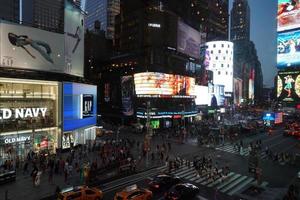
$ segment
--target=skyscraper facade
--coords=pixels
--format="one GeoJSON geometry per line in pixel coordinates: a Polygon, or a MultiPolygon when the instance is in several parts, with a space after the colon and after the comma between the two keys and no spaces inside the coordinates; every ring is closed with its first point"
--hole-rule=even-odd
{"type": "Polygon", "coordinates": [[[0,19],[2,19],[10,21],[15,21],[15,22],[19,20],[19,0],[1,0],[0,13],[0,19]]]}
{"type": "Polygon", "coordinates": [[[247,0],[236,0],[233,2],[233,6],[231,12],[231,26],[230,37],[231,41],[247,40],[248,42],[250,39],[250,8],[247,0]]]}
{"type": "Polygon", "coordinates": [[[106,37],[113,40],[114,34],[115,20],[115,16],[119,14],[120,12],[120,0],[87,0],[85,6],[86,4],[85,9],[87,13],[86,19],[85,24],[86,22],[86,28],[90,30],[94,30],[94,25],[95,21],[100,21],[101,26],[100,28],[106,32],[106,37]]]}

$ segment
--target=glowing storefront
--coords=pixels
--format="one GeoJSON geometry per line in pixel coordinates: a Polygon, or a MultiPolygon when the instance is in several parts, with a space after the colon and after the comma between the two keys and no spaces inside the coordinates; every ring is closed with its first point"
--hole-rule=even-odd
{"type": "Polygon", "coordinates": [[[7,159],[15,159],[18,155],[21,160],[26,158],[27,154],[31,151],[37,152],[54,153],[58,145],[58,139],[60,131],[59,124],[60,119],[59,84],[58,82],[41,81],[33,80],[14,79],[0,78],[0,149],[0,164],[7,159]]]}

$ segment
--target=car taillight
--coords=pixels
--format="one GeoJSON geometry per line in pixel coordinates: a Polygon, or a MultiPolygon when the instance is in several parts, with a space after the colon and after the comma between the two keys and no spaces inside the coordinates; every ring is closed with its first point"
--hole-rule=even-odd
{"type": "Polygon", "coordinates": [[[159,186],[160,185],[156,184],[152,187],[157,188],[159,188],[159,186]]]}

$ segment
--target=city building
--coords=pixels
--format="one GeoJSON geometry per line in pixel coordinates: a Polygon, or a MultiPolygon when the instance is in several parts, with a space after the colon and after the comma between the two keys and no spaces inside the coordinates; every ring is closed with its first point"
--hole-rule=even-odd
{"type": "Polygon", "coordinates": [[[248,104],[259,103],[262,99],[263,78],[262,75],[261,64],[258,58],[256,49],[254,43],[250,39],[250,8],[247,0],[234,0],[231,12],[231,17],[230,38],[233,43],[234,41],[234,56],[233,54],[234,62],[233,66],[234,86],[235,98],[234,102],[237,104],[244,103],[248,104]]]}
{"type": "Polygon", "coordinates": [[[250,8],[247,0],[234,0],[233,5],[231,12],[231,18],[230,37],[231,41],[233,41],[246,40],[246,41],[250,40],[250,8]]]}
{"type": "Polygon", "coordinates": [[[0,12],[0,19],[11,21],[18,21],[20,16],[19,13],[20,8],[19,5],[19,0],[3,0],[1,1],[0,12]]]}
{"type": "Polygon", "coordinates": [[[85,9],[87,13],[85,24],[86,28],[90,30],[93,30],[95,21],[100,21],[100,28],[106,32],[106,37],[109,39],[113,39],[114,35],[115,23],[115,16],[119,14],[120,12],[120,0],[87,0],[85,4],[85,9]]]}
{"type": "Polygon", "coordinates": [[[59,150],[64,150],[79,144],[88,144],[94,139],[96,134],[97,106],[97,87],[86,82],[83,77],[84,75],[83,63],[84,57],[84,25],[82,22],[84,16],[81,10],[71,2],[65,1],[63,18],[69,22],[64,24],[63,33],[51,30],[51,31],[44,30],[44,27],[38,28],[33,24],[29,24],[17,23],[12,21],[0,20],[0,33],[7,36],[1,40],[0,48],[1,48],[0,56],[1,60],[0,69],[0,119],[1,123],[0,138],[0,165],[8,159],[14,159],[18,156],[20,160],[25,160],[28,152],[50,153],[54,153],[59,150]],[[22,43],[22,45],[17,45],[18,40],[24,41],[24,38],[28,38],[28,43],[22,43]]]}

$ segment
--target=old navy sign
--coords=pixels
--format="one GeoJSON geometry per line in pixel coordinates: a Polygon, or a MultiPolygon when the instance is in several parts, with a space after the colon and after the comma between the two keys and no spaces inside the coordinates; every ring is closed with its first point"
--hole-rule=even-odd
{"type": "Polygon", "coordinates": [[[30,141],[31,136],[22,136],[18,137],[13,137],[4,139],[4,143],[7,144],[9,144],[17,142],[21,142],[30,141]]]}
{"type": "Polygon", "coordinates": [[[47,108],[17,108],[13,109],[3,108],[1,109],[0,110],[0,119],[9,119],[13,118],[16,119],[31,118],[35,118],[40,116],[45,117],[46,112],[47,110],[47,108]]]}

